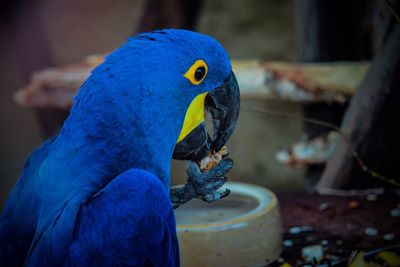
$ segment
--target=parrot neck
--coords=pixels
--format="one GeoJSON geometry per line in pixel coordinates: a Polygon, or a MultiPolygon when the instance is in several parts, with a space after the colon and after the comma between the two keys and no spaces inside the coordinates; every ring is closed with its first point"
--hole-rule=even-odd
{"type": "Polygon", "coordinates": [[[145,112],[130,119],[128,115],[124,120],[108,120],[101,115],[83,120],[79,112],[75,113],[72,111],[56,141],[57,150],[61,157],[63,157],[70,171],[77,170],[84,173],[72,173],[70,177],[79,177],[85,182],[86,177],[90,177],[90,181],[96,180],[96,184],[103,186],[120,174],[132,168],[142,169],[150,172],[159,178],[168,189],[170,185],[170,165],[174,148],[179,132],[179,124],[176,120],[166,121],[166,120],[155,123],[156,118],[150,118],[151,112],[145,112]]]}

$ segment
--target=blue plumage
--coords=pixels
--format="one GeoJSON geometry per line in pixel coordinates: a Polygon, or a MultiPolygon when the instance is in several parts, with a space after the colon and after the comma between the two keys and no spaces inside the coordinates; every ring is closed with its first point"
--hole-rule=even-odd
{"type": "Polygon", "coordinates": [[[224,50],[214,39],[197,33],[180,30],[165,30],[135,36],[106,58],[105,62],[93,70],[92,74],[82,86],[74,101],[70,114],[58,136],[46,143],[31,155],[24,168],[23,174],[10,195],[0,219],[0,266],[106,266],[179,266],[179,255],[174,216],[169,198],[170,170],[170,160],[189,105],[196,96],[221,85],[232,72],[228,57],[224,50]],[[200,57],[207,62],[209,68],[207,78],[198,87],[192,84],[182,75],[200,57]]]}

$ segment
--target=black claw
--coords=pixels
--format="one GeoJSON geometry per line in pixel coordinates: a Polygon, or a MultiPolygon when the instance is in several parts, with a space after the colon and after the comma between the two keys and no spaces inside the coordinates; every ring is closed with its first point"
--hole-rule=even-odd
{"type": "Polygon", "coordinates": [[[226,188],[224,192],[216,191],[215,191],[211,193],[201,197],[202,200],[208,203],[212,203],[213,202],[221,199],[224,198],[230,194],[230,190],[226,188]]]}
{"type": "Polygon", "coordinates": [[[224,198],[229,195],[231,191],[229,190],[231,189],[226,188],[226,189],[221,195],[220,199],[224,198]]]}

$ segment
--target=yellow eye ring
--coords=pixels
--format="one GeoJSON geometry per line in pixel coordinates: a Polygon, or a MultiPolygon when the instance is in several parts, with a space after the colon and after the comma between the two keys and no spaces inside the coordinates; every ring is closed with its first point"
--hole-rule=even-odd
{"type": "Polygon", "coordinates": [[[201,59],[197,60],[195,62],[184,75],[193,85],[198,85],[203,81],[206,76],[208,72],[208,67],[206,63],[201,59]]]}

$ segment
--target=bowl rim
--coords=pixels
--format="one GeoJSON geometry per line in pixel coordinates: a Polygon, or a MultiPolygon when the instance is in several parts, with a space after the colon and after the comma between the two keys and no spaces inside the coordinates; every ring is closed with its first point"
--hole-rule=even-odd
{"type": "Polygon", "coordinates": [[[199,231],[222,230],[225,228],[231,229],[233,227],[235,228],[247,225],[249,221],[260,217],[268,213],[277,206],[277,199],[275,194],[267,188],[253,184],[237,182],[228,182],[222,187],[222,190],[226,188],[231,189],[231,192],[238,195],[250,196],[258,201],[258,205],[250,211],[238,216],[232,218],[210,223],[192,224],[194,225],[182,224],[177,224],[177,232],[199,231]]]}

